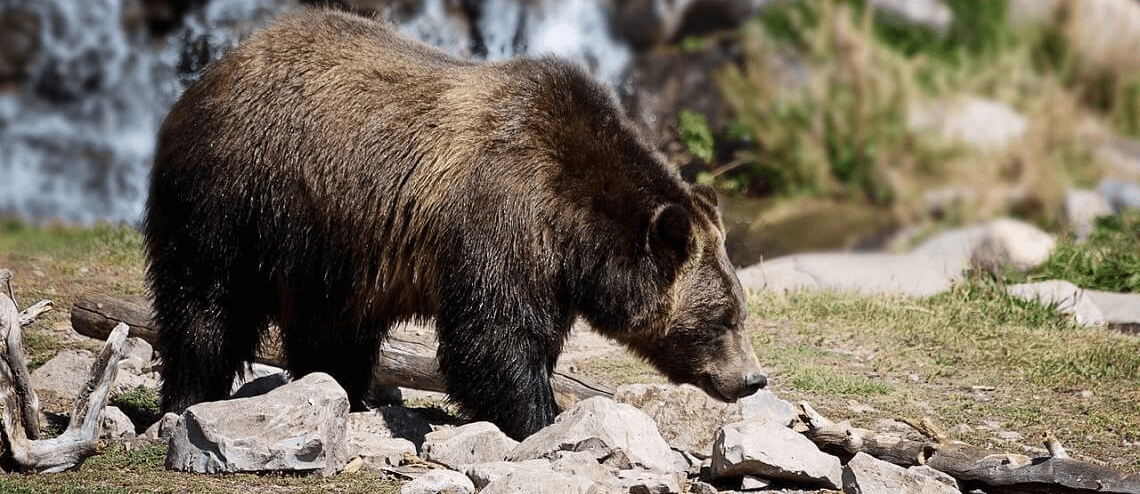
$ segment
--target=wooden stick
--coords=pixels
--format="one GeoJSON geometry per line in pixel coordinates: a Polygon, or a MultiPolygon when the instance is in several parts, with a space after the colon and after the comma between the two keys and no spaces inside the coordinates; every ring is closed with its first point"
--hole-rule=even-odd
{"type": "MultiPolygon", "coordinates": [[[[381,349],[376,368],[373,374],[374,384],[378,386],[396,386],[431,391],[446,392],[446,387],[435,360],[436,345],[403,339],[394,334],[387,339],[381,349]]],[[[79,296],[72,306],[71,321],[74,330],[87,336],[104,339],[112,326],[120,322],[128,324],[131,337],[139,337],[153,344],[157,341],[159,331],[153,321],[151,309],[143,304],[123,300],[96,293],[87,293],[79,296]]],[[[613,396],[614,389],[580,376],[572,375],[556,370],[551,380],[559,405],[566,407],[577,401],[594,396],[613,396]]],[[[261,352],[256,358],[256,362],[285,367],[285,357],[278,343],[271,338],[261,345],[261,352]]]]}
{"type": "Polygon", "coordinates": [[[59,437],[39,440],[39,403],[31,384],[22,342],[22,320],[14,302],[8,295],[0,295],[0,329],[4,334],[5,348],[0,363],[0,403],[4,408],[0,421],[7,451],[3,453],[23,471],[52,473],[76,469],[97,450],[101,414],[109,397],[128,332],[128,325],[120,324],[110,332],[108,340],[96,361],[84,389],[77,398],[68,427],[59,437]]]}
{"type": "Polygon", "coordinates": [[[1054,436],[1048,435],[1045,442],[1052,456],[1041,458],[1030,458],[1026,456],[979,448],[957,441],[950,440],[929,418],[920,422],[910,421],[931,440],[927,441],[896,440],[869,430],[850,427],[846,422],[837,424],[825,418],[802,401],[799,405],[801,421],[808,427],[804,434],[823,450],[847,458],[861,452],[900,466],[925,465],[953,476],[965,487],[981,487],[988,492],[1054,492],[1077,493],[1140,493],[1140,475],[1123,475],[1113,470],[1069,458],[1054,436]]]}

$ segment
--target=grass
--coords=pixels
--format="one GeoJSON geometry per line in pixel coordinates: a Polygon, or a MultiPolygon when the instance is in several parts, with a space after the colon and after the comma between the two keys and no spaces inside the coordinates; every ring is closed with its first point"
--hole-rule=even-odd
{"type": "MultiPolygon", "coordinates": [[[[1064,22],[1043,25],[1014,26],[1005,16],[1007,1],[955,0],[947,2],[956,19],[945,36],[923,28],[878,22],[861,1],[825,0],[818,2],[777,2],[736,34],[743,52],[743,63],[727,65],[716,73],[717,88],[737,119],[725,129],[713,129],[713,141],[736,142],[742,133],[751,144],[750,152],[734,153],[731,162],[710,161],[694,150],[695,135],[682,121],[682,139],[693,154],[709,163],[709,170],[697,179],[727,192],[766,197],[829,197],[873,204],[907,224],[928,222],[925,193],[949,185],[968,188],[977,196],[948,213],[967,222],[1011,213],[1046,225],[1055,223],[1064,189],[1096,183],[1103,172],[1092,151],[1103,131],[1091,131],[1087,121],[1100,122],[1105,129],[1133,114],[1129,101],[1140,98],[1140,91],[1099,87],[1081,60],[1100,60],[1095,67],[1115,67],[1109,54],[1082,56],[1084,44],[1071,42],[1077,31],[1064,22]],[[1005,102],[1030,119],[1026,135],[1000,150],[973,149],[911,125],[911,115],[955,104],[968,96],[1005,102]],[[1111,92],[1110,103],[1092,104],[1086,92],[1095,85],[1100,93],[1111,92]],[[782,70],[772,60],[803,67],[801,72],[782,70]]],[[[1112,81],[1132,78],[1137,71],[1110,70],[1112,81]]]]}
{"type": "Polygon", "coordinates": [[[974,278],[945,293],[920,300],[825,293],[763,294],[753,296],[752,315],[763,326],[753,337],[762,362],[773,367],[772,385],[784,399],[806,399],[838,419],[852,417],[851,400],[870,406],[876,411],[855,420],[870,428],[876,418],[929,416],[947,427],[964,423],[974,430],[957,439],[1016,452],[1020,447],[997,440],[984,426],[991,422],[1024,435],[1024,446],[1040,446],[1036,438],[1047,430],[1055,430],[1069,449],[1082,457],[1132,472],[1140,471],[1140,457],[1131,443],[1140,440],[1140,340],[1094,328],[1083,328],[1053,309],[1007,296],[1000,282],[990,278],[974,278]]]}
{"type": "Polygon", "coordinates": [[[1068,236],[1062,239],[1044,264],[1036,268],[1024,278],[1027,282],[1054,279],[1067,280],[1082,288],[1117,292],[1140,293],[1140,211],[1128,211],[1121,215],[1115,215],[1098,218],[1092,235],[1083,243],[1068,236]]]}

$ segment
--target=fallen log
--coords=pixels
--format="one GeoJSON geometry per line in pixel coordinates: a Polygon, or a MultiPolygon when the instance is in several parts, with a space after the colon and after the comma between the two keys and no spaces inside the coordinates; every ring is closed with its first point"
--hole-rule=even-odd
{"type": "MultiPolygon", "coordinates": [[[[376,368],[373,374],[374,384],[378,386],[394,386],[438,392],[447,392],[435,360],[436,345],[402,338],[398,335],[391,335],[381,348],[376,368]]],[[[79,333],[90,337],[103,339],[115,324],[126,323],[130,329],[130,336],[141,338],[153,344],[158,338],[158,329],[153,320],[151,309],[144,304],[123,300],[97,293],[87,293],[79,296],[72,305],[71,322],[73,329],[79,333]]],[[[556,370],[551,380],[559,404],[564,407],[583,399],[595,396],[613,396],[613,389],[607,386],[582,377],[572,375],[556,370]]],[[[271,341],[262,344],[260,353],[256,358],[257,362],[278,366],[284,364],[284,355],[279,346],[271,341]]]]}
{"type": "MultiPolygon", "coordinates": [[[[22,315],[18,309],[13,297],[0,293],[0,331],[3,335],[4,348],[0,361],[0,405],[4,406],[0,422],[3,438],[3,460],[20,471],[52,473],[76,469],[97,450],[101,414],[107,402],[124,351],[123,347],[128,331],[127,325],[120,325],[108,335],[107,342],[93,366],[85,387],[77,398],[66,430],[58,438],[40,439],[39,402],[31,383],[23,347],[22,331],[28,311],[22,315]]],[[[48,303],[33,306],[50,307],[48,303]]],[[[31,319],[42,312],[35,312],[31,319]]]]}
{"type": "Polygon", "coordinates": [[[905,421],[928,439],[922,441],[902,440],[868,430],[850,426],[847,422],[834,423],[817,412],[808,403],[800,402],[800,421],[806,426],[805,435],[824,451],[835,455],[846,461],[859,452],[905,467],[924,465],[948,474],[958,480],[963,489],[979,487],[989,493],[1028,493],[1035,492],[1140,494],[1140,475],[1123,475],[1111,469],[1070,458],[1053,433],[1046,434],[1044,443],[1051,456],[1036,458],[975,447],[960,441],[950,440],[929,418],[917,423],[905,421]]]}

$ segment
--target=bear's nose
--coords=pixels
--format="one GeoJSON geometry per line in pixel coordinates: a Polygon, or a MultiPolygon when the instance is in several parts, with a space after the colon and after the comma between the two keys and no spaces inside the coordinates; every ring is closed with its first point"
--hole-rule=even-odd
{"type": "Polygon", "coordinates": [[[744,385],[740,397],[748,396],[753,394],[765,387],[767,383],[767,379],[765,375],[758,372],[749,372],[744,375],[744,385]]]}

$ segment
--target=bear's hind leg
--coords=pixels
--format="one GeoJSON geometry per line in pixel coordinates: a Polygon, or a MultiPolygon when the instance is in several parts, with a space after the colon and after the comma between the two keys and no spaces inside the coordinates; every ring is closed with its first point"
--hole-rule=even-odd
{"type": "Polygon", "coordinates": [[[338,324],[330,320],[298,314],[295,318],[282,328],[282,335],[290,373],[296,379],[312,372],[327,372],[347,393],[352,409],[358,411],[365,409],[366,396],[371,386],[373,373],[378,357],[380,343],[388,330],[385,324],[338,324]]]}
{"type": "Polygon", "coordinates": [[[187,285],[175,296],[158,289],[154,290],[158,325],[161,329],[158,348],[162,358],[162,411],[179,413],[187,407],[200,402],[221,400],[229,396],[233,381],[244,365],[254,358],[260,335],[266,327],[268,316],[247,299],[243,300],[230,294],[251,292],[220,288],[216,285],[187,285]]]}

